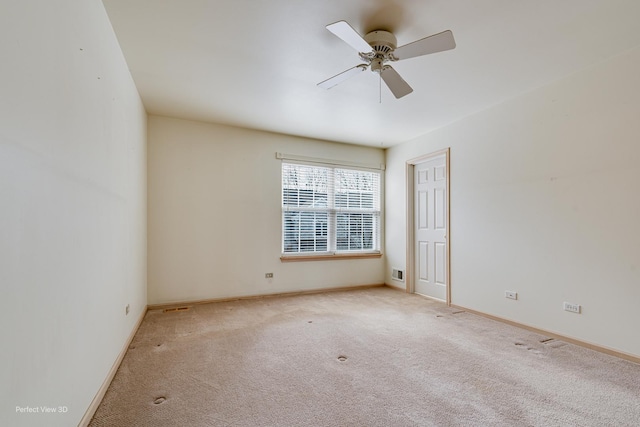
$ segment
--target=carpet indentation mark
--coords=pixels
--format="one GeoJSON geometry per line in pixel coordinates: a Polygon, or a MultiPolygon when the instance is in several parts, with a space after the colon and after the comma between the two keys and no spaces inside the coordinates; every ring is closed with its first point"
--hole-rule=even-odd
{"type": "Polygon", "coordinates": [[[186,311],[190,309],[190,307],[188,306],[181,306],[183,307],[168,308],[163,310],[163,313],[173,313],[177,312],[186,311]]]}

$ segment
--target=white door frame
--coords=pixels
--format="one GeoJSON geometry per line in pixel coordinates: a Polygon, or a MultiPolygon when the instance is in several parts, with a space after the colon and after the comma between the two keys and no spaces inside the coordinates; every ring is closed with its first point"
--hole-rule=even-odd
{"type": "Polygon", "coordinates": [[[406,198],[407,202],[406,211],[407,216],[406,225],[406,260],[407,264],[406,277],[406,292],[415,294],[415,234],[414,211],[414,171],[415,165],[428,161],[436,157],[444,155],[446,167],[446,223],[445,232],[446,238],[445,242],[447,283],[446,296],[446,301],[447,305],[451,305],[450,241],[450,148],[446,148],[435,152],[417,157],[406,161],[406,185],[407,193],[406,198]]]}

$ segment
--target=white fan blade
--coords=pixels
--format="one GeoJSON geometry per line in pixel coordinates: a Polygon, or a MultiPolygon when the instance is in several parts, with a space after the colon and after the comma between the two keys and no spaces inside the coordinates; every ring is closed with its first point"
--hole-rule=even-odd
{"type": "Polygon", "coordinates": [[[414,91],[401,76],[397,72],[397,71],[390,66],[386,65],[381,71],[381,77],[394,95],[398,99],[414,91]]]}
{"type": "Polygon", "coordinates": [[[453,49],[457,46],[456,45],[452,32],[449,30],[424,38],[400,47],[396,48],[392,55],[399,60],[425,55],[453,49]]]}
{"type": "Polygon", "coordinates": [[[366,53],[372,52],[371,46],[345,21],[340,21],[326,26],[327,29],[359,52],[366,53]]]}
{"type": "Polygon", "coordinates": [[[366,70],[368,66],[365,64],[361,64],[354,67],[332,77],[316,85],[325,89],[329,89],[338,84],[346,80],[354,75],[366,70]]]}

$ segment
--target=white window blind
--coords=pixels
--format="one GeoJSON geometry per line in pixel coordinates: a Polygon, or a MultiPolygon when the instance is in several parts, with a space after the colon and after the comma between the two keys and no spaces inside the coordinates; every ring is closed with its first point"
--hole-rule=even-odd
{"type": "Polygon", "coordinates": [[[380,172],[352,169],[339,166],[322,166],[282,162],[282,251],[284,255],[307,254],[355,253],[376,253],[380,251],[380,172]]]}

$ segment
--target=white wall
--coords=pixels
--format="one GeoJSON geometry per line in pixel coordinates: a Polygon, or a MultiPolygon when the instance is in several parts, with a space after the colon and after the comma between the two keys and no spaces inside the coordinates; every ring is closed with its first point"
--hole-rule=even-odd
{"type": "Polygon", "coordinates": [[[281,263],[281,162],[275,158],[276,152],[370,164],[382,164],[385,153],[380,149],[325,142],[231,127],[155,116],[149,116],[149,131],[148,203],[149,208],[148,241],[148,296],[150,304],[264,294],[325,288],[384,283],[383,259],[343,260],[281,263]],[[264,277],[266,272],[274,272],[274,277],[271,283],[264,277]]]}
{"type": "MultiPolygon", "coordinates": [[[[386,250],[388,267],[405,265],[405,161],[447,147],[451,147],[451,269],[452,303],[635,355],[640,357],[640,342],[636,328],[640,323],[640,151],[640,49],[636,48],[597,66],[521,96],[387,151],[386,250]],[[583,304],[583,314],[577,315],[562,311],[563,300],[583,304]],[[504,299],[504,290],[518,291],[519,301],[504,299]]],[[[387,273],[386,283],[397,286],[387,273]]]]}
{"type": "Polygon", "coordinates": [[[0,426],[73,426],[80,421],[146,306],[146,115],[100,0],[11,0],[0,2],[0,213],[0,288],[2,304],[0,315],[0,426]],[[16,407],[68,407],[66,414],[16,413],[16,407]],[[131,312],[125,317],[125,304],[131,305],[131,312]]]}

